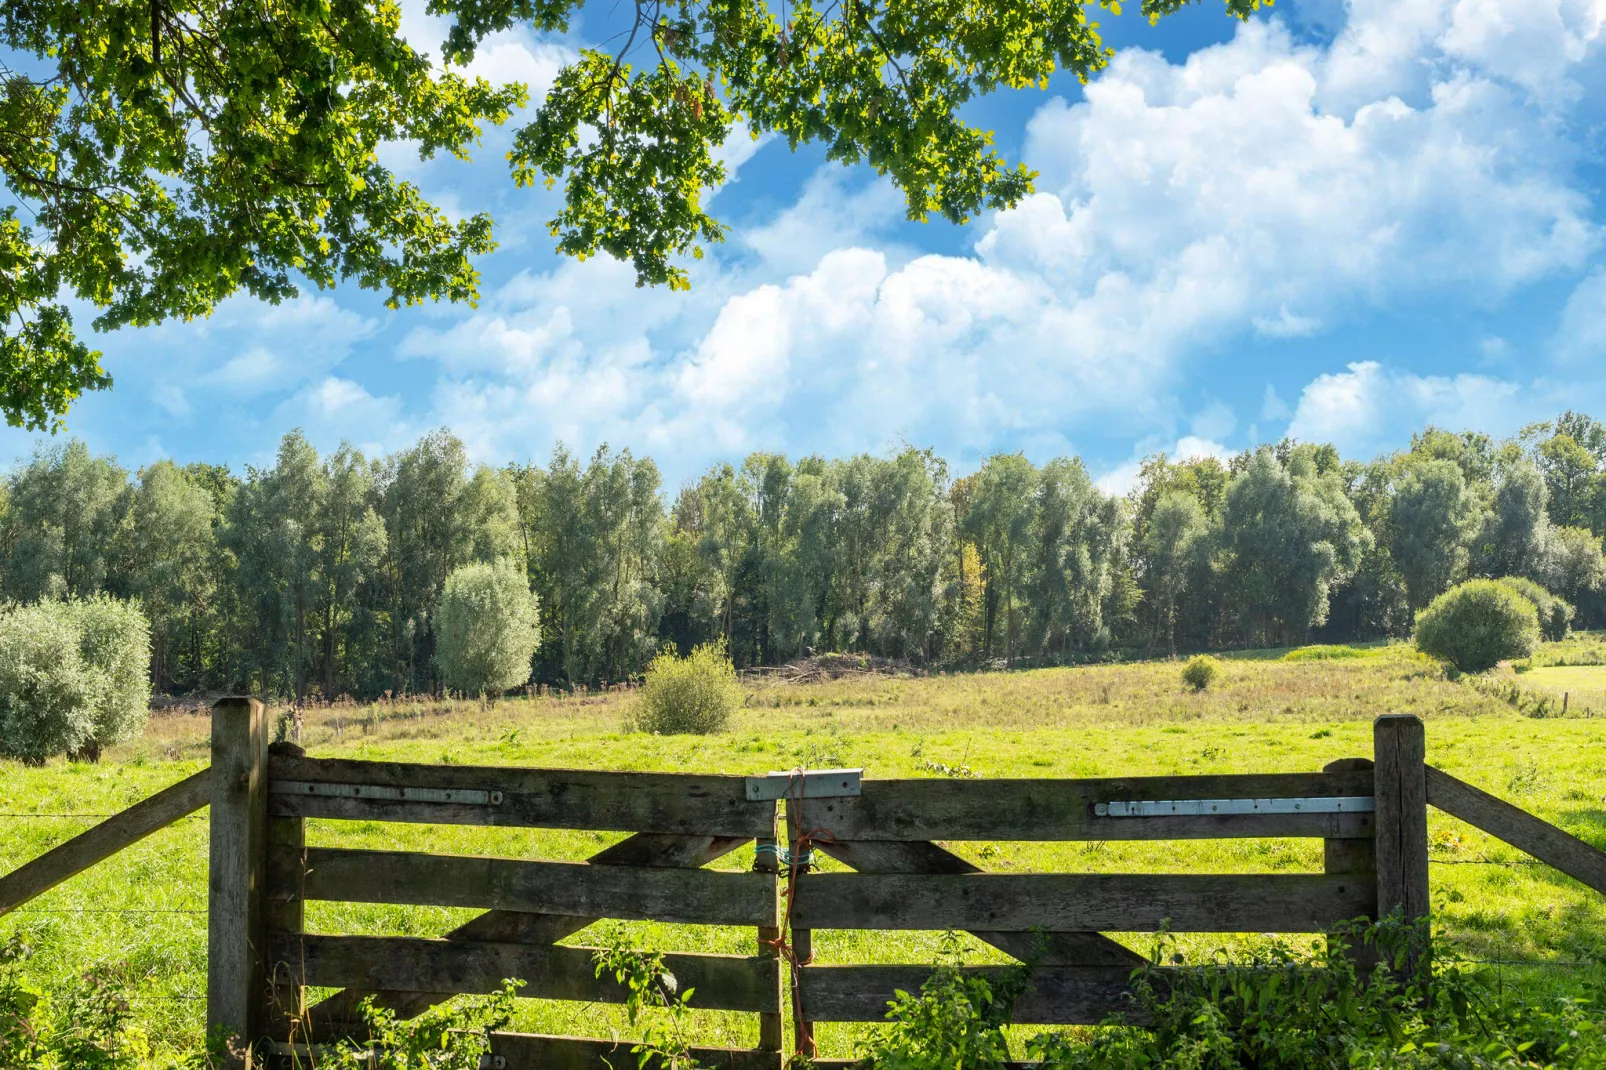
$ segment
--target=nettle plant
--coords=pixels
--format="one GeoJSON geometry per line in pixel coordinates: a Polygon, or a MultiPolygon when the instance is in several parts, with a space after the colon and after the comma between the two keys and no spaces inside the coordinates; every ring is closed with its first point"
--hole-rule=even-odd
{"type": "MultiPolygon", "coordinates": [[[[1428,926],[1404,924],[1397,918],[1343,926],[1302,950],[1283,943],[1242,955],[1217,954],[1202,969],[1163,971],[1159,967],[1188,965],[1172,937],[1160,935],[1150,964],[1133,973],[1130,1008],[1105,1020],[1103,1029],[1039,1033],[1025,1043],[1026,1053],[1046,1070],[1349,1070],[1353,1068],[1573,1068],[1591,1070],[1606,1067],[1606,1016],[1595,1002],[1557,996],[1530,1002],[1467,965],[1432,956],[1428,926]],[[1378,969],[1359,970],[1357,960],[1376,958],[1378,969]]],[[[1024,988],[1029,966],[1005,972],[999,982],[961,972],[954,940],[919,994],[901,993],[890,1013],[891,1024],[867,1047],[868,1065],[878,1070],[1001,1069],[1011,1057],[1005,1031],[1013,1001],[1024,988]]]]}
{"type": "Polygon", "coordinates": [[[596,977],[610,975],[626,988],[626,1015],[631,1028],[642,1028],[644,1038],[630,1049],[643,1069],[650,1066],[658,1070],[695,1070],[698,1065],[691,1054],[687,1019],[694,988],[681,989],[677,979],[668,969],[662,952],[643,948],[620,927],[614,927],[606,935],[594,958],[596,977]]]}

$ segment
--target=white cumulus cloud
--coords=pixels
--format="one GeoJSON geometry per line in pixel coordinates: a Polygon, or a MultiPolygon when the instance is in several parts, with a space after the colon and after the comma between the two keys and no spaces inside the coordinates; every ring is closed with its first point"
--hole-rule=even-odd
{"type": "MultiPolygon", "coordinates": [[[[758,265],[700,267],[694,299],[662,299],[626,285],[622,266],[534,275],[455,327],[410,336],[404,351],[443,362],[432,418],[450,422],[487,453],[539,449],[558,436],[583,449],[605,439],[651,448],[671,472],[684,474],[737,448],[876,449],[904,436],[959,458],[1023,444],[1067,444],[1085,428],[1138,438],[1173,435],[1190,360],[1249,340],[1307,338],[1361,315],[1427,304],[1483,310],[1536,281],[1583,271],[1601,238],[1588,197],[1577,185],[1566,121],[1583,65],[1598,53],[1602,0],[1351,0],[1346,22],[1329,47],[1299,44],[1277,20],[1252,19],[1228,41],[1172,63],[1152,52],[1124,51],[1077,103],[1053,100],[1031,119],[1024,158],[1041,172],[1038,193],[984,224],[972,254],[911,256],[878,243],[900,208],[883,184],[849,192],[839,175],[817,177],[796,204],[747,236],[758,265]]],[[[1499,412],[1508,384],[1482,377],[1408,376],[1365,361],[1312,383],[1301,396],[1290,432],[1371,449],[1420,415],[1451,422],[1499,412]]],[[[1288,416],[1273,393],[1262,409],[1266,420],[1288,416]]]]}
{"type": "Polygon", "coordinates": [[[1332,442],[1346,455],[1368,457],[1398,443],[1400,429],[1417,429],[1429,423],[1451,431],[1478,430],[1495,434],[1512,433],[1525,420],[1523,414],[1549,404],[1552,399],[1514,382],[1481,375],[1425,376],[1389,369],[1374,360],[1351,363],[1345,371],[1321,375],[1304,388],[1287,432],[1292,438],[1310,442],[1332,442]]]}

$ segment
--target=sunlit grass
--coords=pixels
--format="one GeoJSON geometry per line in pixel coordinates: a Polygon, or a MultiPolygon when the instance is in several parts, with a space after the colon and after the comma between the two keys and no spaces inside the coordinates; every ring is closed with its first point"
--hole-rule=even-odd
{"type": "MultiPolygon", "coordinates": [[[[967,769],[978,777],[1061,777],[1315,770],[1336,758],[1371,755],[1371,718],[1385,712],[1415,713],[1426,719],[1429,761],[1606,847],[1606,722],[1583,718],[1528,720],[1500,701],[1451,681],[1404,645],[1338,658],[1229,657],[1216,684],[1199,694],[1182,686],[1180,662],[1165,661],[1027,672],[857,679],[805,685],[747,681],[747,703],[730,732],[714,737],[660,737],[625,731],[631,694],[509,700],[487,709],[474,702],[404,702],[308,711],[303,740],[313,755],[467,764],[674,770],[742,774],[806,767],[862,766],[870,777],[923,777],[967,769]]],[[[190,818],[0,920],[0,936],[22,931],[36,947],[26,969],[40,983],[55,984],[94,965],[114,966],[135,989],[141,1021],[163,1043],[180,1047],[199,1038],[205,966],[204,914],[78,914],[77,909],[204,910],[206,822],[190,818]]],[[[1432,878],[1450,946],[1476,958],[1575,962],[1606,958],[1606,902],[1542,866],[1484,864],[1522,861],[1517,853],[1449,818],[1433,814],[1430,830],[1435,862],[1432,878]]],[[[106,813],[127,805],[205,765],[208,724],[204,714],[170,713],[156,717],[145,735],[95,767],[57,763],[37,770],[0,762],[0,813],[106,813]]],[[[1002,871],[1298,872],[1320,869],[1320,843],[1302,840],[1235,840],[1174,843],[954,843],[947,846],[987,869],[1002,871]]],[[[312,821],[308,837],[317,844],[560,859],[582,859],[620,838],[619,834],[312,821]]],[[[473,915],[464,911],[320,903],[308,905],[308,926],[319,931],[437,935],[473,915]]],[[[814,942],[818,962],[930,961],[939,934],[820,932],[814,942]]],[[[539,1031],[628,1035],[622,1012],[603,1006],[525,1001],[519,1026],[539,1031]]],[[[0,871],[8,871],[92,823],[93,818],[1,818],[0,871]]],[[[752,953],[757,935],[749,930],[637,924],[644,939],[665,949],[752,953]]],[[[699,1015],[700,1040],[747,1045],[756,1040],[756,1017],[699,1015]]],[[[827,1027],[820,1033],[828,1052],[846,1053],[859,1027],[827,1027]]],[[[1202,936],[1184,942],[1192,954],[1242,939],[1202,936]]],[[[748,848],[716,864],[744,869],[752,858],[748,848]]],[[[1147,936],[1119,937],[1146,951],[1147,936]]],[[[977,962],[999,957],[977,943],[977,962]]],[[[1549,970],[1562,981],[1577,970],[1549,970]]]]}

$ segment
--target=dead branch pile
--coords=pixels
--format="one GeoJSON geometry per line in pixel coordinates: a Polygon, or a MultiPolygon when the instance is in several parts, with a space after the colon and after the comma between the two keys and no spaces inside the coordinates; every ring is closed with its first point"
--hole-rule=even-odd
{"type": "Polygon", "coordinates": [[[744,674],[771,682],[793,684],[816,683],[847,678],[889,677],[910,674],[914,671],[909,661],[875,656],[840,653],[826,653],[792,661],[779,666],[759,667],[747,670],[744,674]]]}

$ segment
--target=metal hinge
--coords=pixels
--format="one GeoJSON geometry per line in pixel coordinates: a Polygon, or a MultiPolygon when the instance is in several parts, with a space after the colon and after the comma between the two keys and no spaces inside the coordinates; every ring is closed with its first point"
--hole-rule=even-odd
{"type": "Polygon", "coordinates": [[[1356,797],[1307,798],[1121,801],[1094,804],[1095,815],[1119,818],[1183,816],[1324,813],[1362,813],[1375,811],[1374,797],[1356,797]]]}
{"type": "Polygon", "coordinates": [[[800,772],[772,771],[764,776],[746,777],[746,798],[750,801],[769,801],[798,798],[858,797],[862,790],[862,769],[836,769],[832,770],[812,770],[800,772]]]}
{"type": "Polygon", "coordinates": [[[270,781],[268,789],[270,794],[341,798],[355,798],[391,801],[429,803],[451,803],[469,805],[500,805],[503,800],[503,792],[478,789],[447,789],[291,781],[270,781]]]}

